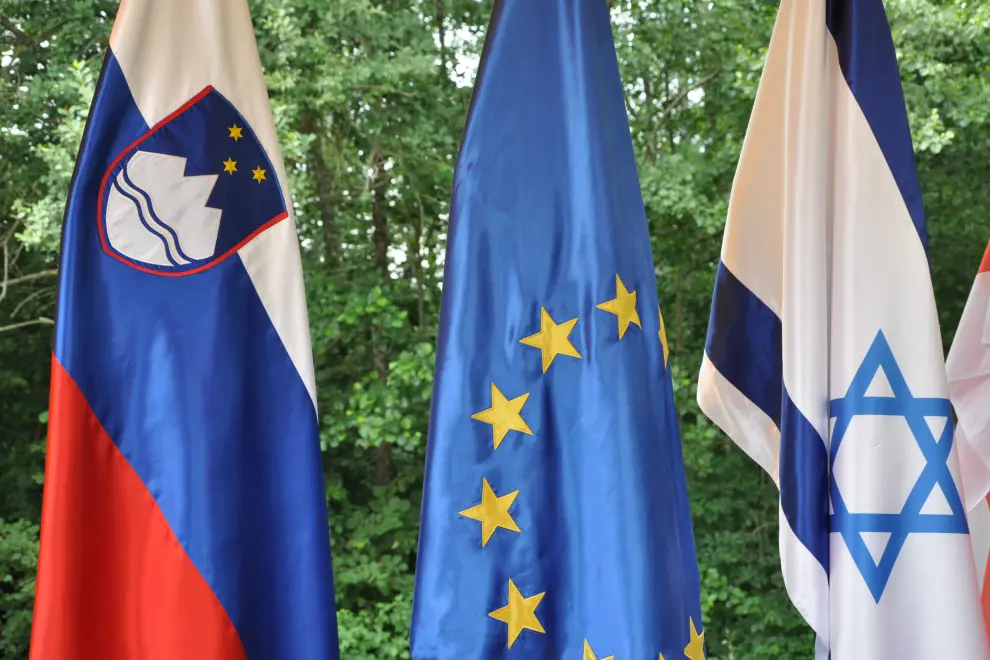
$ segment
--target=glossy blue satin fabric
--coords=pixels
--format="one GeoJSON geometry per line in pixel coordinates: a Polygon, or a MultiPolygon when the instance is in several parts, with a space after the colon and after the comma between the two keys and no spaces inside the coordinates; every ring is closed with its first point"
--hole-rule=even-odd
{"type": "MultiPolygon", "coordinates": [[[[81,390],[99,421],[154,498],[180,545],[225,608],[250,660],[321,660],[339,658],[332,567],[317,419],[311,397],[273,325],[245,265],[236,254],[197,274],[168,278],[137,270],[103,251],[97,213],[101,179],[116,158],[149,131],[114,53],[109,53],[98,85],[69,197],[62,243],[55,356],[81,390]]],[[[242,178],[223,181],[214,188],[211,201],[241,210],[245,198],[258,216],[226,214],[243,236],[284,209],[280,193],[252,193],[248,167],[241,167],[242,178]]],[[[208,173],[210,142],[189,139],[185,149],[148,139],[160,153],[177,152],[188,158],[188,173],[208,173]]],[[[212,120],[229,106],[209,98],[186,123],[176,120],[160,130],[196,135],[208,132],[194,122],[212,120]]],[[[250,135],[226,152],[244,159],[263,156],[250,135]]],[[[226,121],[220,121],[213,131],[227,136],[226,121]]],[[[221,159],[212,158],[212,174],[223,168],[221,159]]],[[[142,561],[131,556],[119,561],[142,561]]]]}
{"type": "Polygon", "coordinates": [[[664,363],[654,267],[606,4],[581,0],[501,0],[495,7],[456,172],[445,275],[412,628],[412,653],[416,660],[581,658],[586,639],[599,658],[682,658],[690,637],[689,619],[702,631],[697,564],[671,380],[664,363]],[[558,323],[578,319],[568,337],[581,358],[558,354],[544,373],[540,349],[519,342],[541,330],[541,307],[558,323]],[[483,478],[499,498],[519,490],[508,512],[521,531],[498,528],[482,546],[482,523],[459,513],[481,504],[483,478]],[[519,413],[532,434],[510,429],[496,450],[492,426],[471,416],[492,407],[492,382],[509,399],[529,394],[519,413]],[[510,578],[524,598],[544,594],[534,612],[544,633],[524,628],[509,649],[509,625],[488,615],[508,605],[510,578]],[[617,297],[616,275],[635,296],[641,327],[631,323],[620,340],[618,316],[597,306],[617,297]]]}

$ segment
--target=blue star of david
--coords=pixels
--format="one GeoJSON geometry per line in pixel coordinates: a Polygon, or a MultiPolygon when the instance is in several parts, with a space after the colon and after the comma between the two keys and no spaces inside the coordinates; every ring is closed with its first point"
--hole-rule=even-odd
{"type": "Polygon", "coordinates": [[[840,533],[876,602],[880,600],[901,550],[910,534],[966,534],[968,530],[963,504],[947,463],[953,440],[953,429],[950,418],[951,408],[949,400],[941,398],[923,398],[913,396],[883,333],[879,332],[852,381],[844,397],[830,401],[830,415],[835,421],[830,448],[830,494],[834,513],[831,517],[831,531],[840,533]],[[851,513],[843,500],[834,476],[834,465],[838,450],[853,418],[859,415],[903,417],[907,423],[925,459],[925,465],[899,514],[851,513]],[[879,562],[875,562],[861,534],[869,532],[887,532],[891,535],[879,562]],[[940,487],[951,509],[952,514],[922,514],[921,510],[936,486],[940,487]],[[893,392],[893,397],[866,396],[866,392],[877,373],[882,368],[893,392]],[[925,417],[945,417],[946,424],[940,438],[936,439],[925,417]]]}

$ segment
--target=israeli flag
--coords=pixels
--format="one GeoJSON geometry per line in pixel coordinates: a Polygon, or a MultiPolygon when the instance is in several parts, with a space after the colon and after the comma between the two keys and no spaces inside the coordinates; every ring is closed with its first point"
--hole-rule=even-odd
{"type": "Polygon", "coordinates": [[[953,434],[942,347],[928,262],[925,223],[894,47],[881,0],[782,1],[733,187],[697,398],[703,411],[774,478],[780,489],[780,549],[783,574],[790,598],[818,635],[818,655],[836,660],[988,657],[953,434]]]}

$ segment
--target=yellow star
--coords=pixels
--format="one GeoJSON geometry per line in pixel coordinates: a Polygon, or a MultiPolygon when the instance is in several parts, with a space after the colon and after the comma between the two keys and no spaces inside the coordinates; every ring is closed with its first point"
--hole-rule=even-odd
{"type": "MultiPolygon", "coordinates": [[[[583,660],[598,660],[589,643],[586,638],[584,642],[583,660]]],[[[600,659],[602,660],[614,660],[614,656],[610,656],[600,659]]]]}
{"type": "Polygon", "coordinates": [[[228,157],[228,159],[224,163],[224,171],[228,173],[232,174],[237,171],[236,164],[237,163],[228,157]]]}
{"type": "Polygon", "coordinates": [[[266,179],[265,172],[267,171],[258,166],[256,169],[252,170],[253,175],[253,179],[260,183],[266,179]]]}
{"type": "Polygon", "coordinates": [[[663,348],[665,366],[668,364],[669,348],[666,330],[662,312],[658,305],[658,311],[660,327],[658,334],[663,348]]]}
{"type": "Polygon", "coordinates": [[[698,633],[692,618],[689,616],[690,636],[689,644],[684,648],[684,653],[688,660],[705,660],[704,647],[704,632],[698,633]]]}
{"type": "Polygon", "coordinates": [[[535,334],[520,340],[522,344],[542,349],[542,362],[543,372],[546,372],[556,355],[560,354],[578,358],[582,357],[567,337],[579,319],[575,318],[558,324],[556,324],[546,310],[541,307],[541,331],[535,334]]]}
{"type": "Polygon", "coordinates": [[[229,137],[237,141],[243,137],[242,132],[242,128],[237,126],[235,122],[231,127],[228,128],[229,132],[229,137]]]}
{"type": "Polygon", "coordinates": [[[497,449],[509,431],[514,430],[531,435],[533,434],[530,428],[522,418],[520,412],[528,397],[529,392],[511,400],[507,400],[500,390],[492,382],[491,387],[492,406],[487,409],[472,415],[472,419],[478,420],[492,425],[494,448],[497,449]]]}
{"type": "Polygon", "coordinates": [[[636,291],[629,292],[626,288],[620,277],[616,274],[616,287],[617,291],[616,298],[596,306],[598,308],[616,315],[618,319],[619,340],[623,337],[630,323],[634,323],[638,326],[642,327],[636,307],[636,291]]]}
{"type": "Polygon", "coordinates": [[[664,657],[662,653],[663,652],[659,653],[659,657],[658,660],[664,660],[664,657]]]}
{"type": "Polygon", "coordinates": [[[529,597],[523,597],[518,589],[510,578],[508,585],[508,604],[504,607],[489,613],[490,617],[507,624],[508,639],[506,648],[511,648],[522,631],[526,629],[541,633],[546,633],[534,611],[544,597],[545,592],[529,597]]]}
{"type": "Polygon", "coordinates": [[[519,493],[519,489],[501,497],[496,496],[487,479],[483,477],[481,504],[459,512],[459,515],[482,522],[482,546],[484,547],[499,526],[500,527],[511,531],[522,532],[509,513],[509,509],[519,493]]]}

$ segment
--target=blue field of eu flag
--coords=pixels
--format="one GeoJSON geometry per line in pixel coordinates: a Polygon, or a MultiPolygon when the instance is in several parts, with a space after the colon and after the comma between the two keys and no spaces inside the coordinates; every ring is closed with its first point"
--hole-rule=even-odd
{"type": "Polygon", "coordinates": [[[414,660],[531,659],[703,660],[704,656],[698,569],[653,259],[605,0],[504,0],[496,1],[456,171],[445,272],[412,628],[412,652],[414,660]]]}

